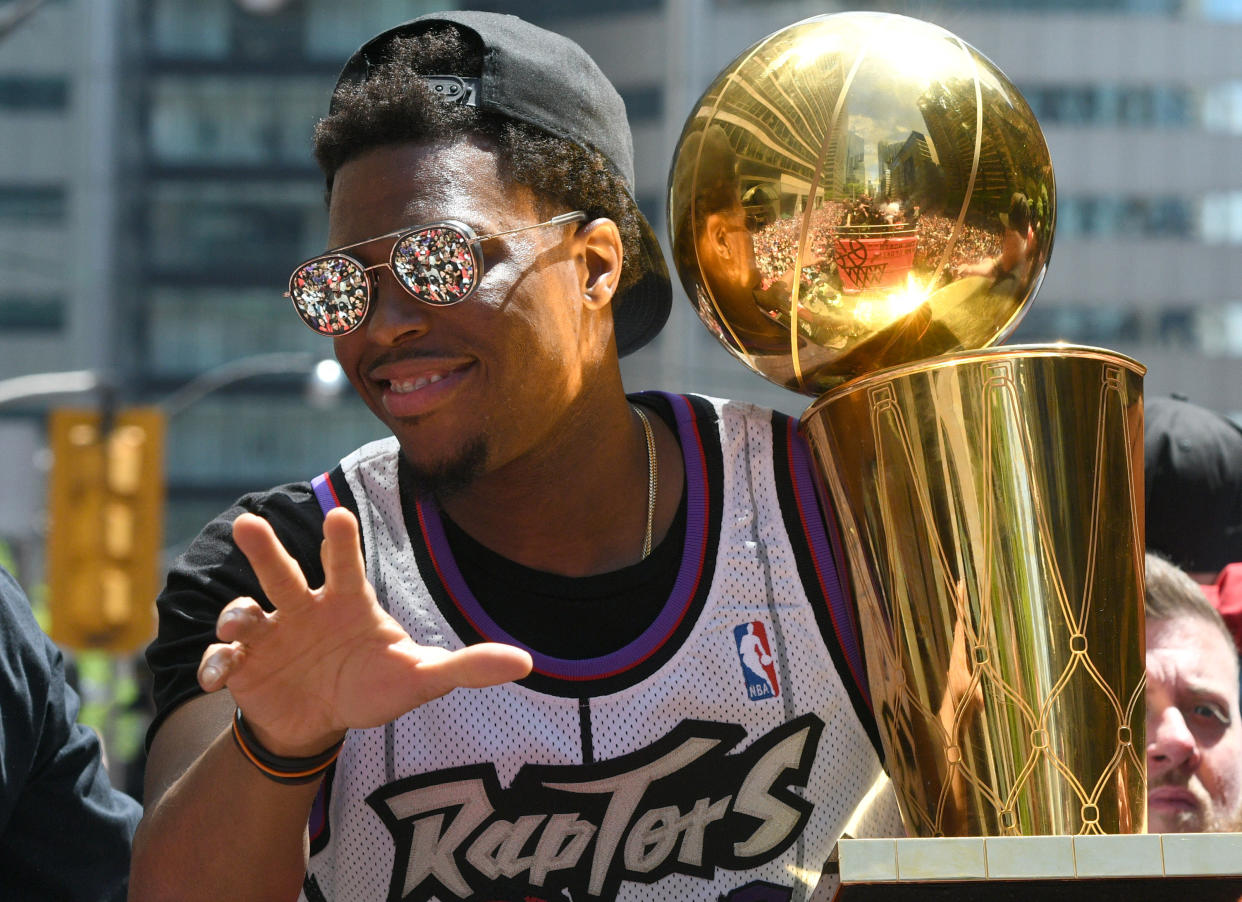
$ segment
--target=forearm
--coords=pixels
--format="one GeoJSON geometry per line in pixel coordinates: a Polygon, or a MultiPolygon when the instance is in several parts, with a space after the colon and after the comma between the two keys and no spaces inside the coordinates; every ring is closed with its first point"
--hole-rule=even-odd
{"type": "Polygon", "coordinates": [[[318,784],[283,785],[270,780],[244,758],[227,732],[221,734],[175,783],[147,809],[134,840],[130,898],[136,902],[215,900],[223,899],[296,900],[306,869],[306,826],[318,784]]]}

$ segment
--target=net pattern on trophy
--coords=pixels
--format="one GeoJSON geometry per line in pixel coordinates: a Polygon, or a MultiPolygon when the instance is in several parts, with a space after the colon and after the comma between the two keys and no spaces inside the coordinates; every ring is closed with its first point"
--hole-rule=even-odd
{"type": "Polygon", "coordinates": [[[907,826],[913,835],[1013,835],[1138,832],[1144,827],[1143,693],[1141,568],[1142,532],[1135,511],[1134,441],[1141,432],[1141,396],[1132,370],[1095,359],[1006,359],[1007,352],[985,352],[969,363],[875,380],[833,403],[831,430],[857,440],[835,444],[828,466],[835,495],[848,497],[855,515],[845,532],[853,561],[870,559],[874,579],[855,577],[876,712],[907,826]],[[849,474],[873,474],[848,484],[849,474]]]}

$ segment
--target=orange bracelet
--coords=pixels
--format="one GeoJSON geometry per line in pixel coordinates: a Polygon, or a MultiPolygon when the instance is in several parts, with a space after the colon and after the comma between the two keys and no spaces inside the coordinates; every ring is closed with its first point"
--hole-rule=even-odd
{"type": "Polygon", "coordinates": [[[314,756],[295,758],[275,755],[261,745],[244,720],[239,706],[233,719],[231,731],[234,741],[246,759],[268,778],[276,782],[288,785],[306,784],[314,781],[337,760],[344,742],[344,737],[324,752],[314,756]]]}

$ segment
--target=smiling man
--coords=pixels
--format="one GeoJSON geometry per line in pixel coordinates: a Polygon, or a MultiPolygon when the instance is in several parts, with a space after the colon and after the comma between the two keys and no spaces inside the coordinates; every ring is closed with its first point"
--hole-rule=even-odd
{"type": "MultiPolygon", "coordinates": [[[[821,508],[807,453],[790,419],[743,404],[652,392],[625,394],[618,359],[653,338],[667,317],[672,290],[658,244],[633,199],[632,143],[621,98],[577,44],[508,16],[458,12],[422,17],[374,38],[347,63],[315,141],[329,190],[329,251],[294,266],[287,293],[304,322],[330,342],[352,385],[393,436],[359,449],[319,478],[247,496],[209,526],[173,568],[159,602],[160,634],[147,655],[155,674],[158,715],[151,729],[146,814],[135,841],[134,899],[477,900],[798,900],[833,889],[820,868],[882,768],[831,516],[821,508]]],[[[899,831],[889,794],[858,832],[899,831]]]]}
{"type": "Polygon", "coordinates": [[[1159,556],[1146,555],[1146,616],[1148,812],[1148,832],[1232,832],[1242,828],[1242,718],[1239,713],[1239,664],[1232,637],[1222,619],[1189,576],[1159,556]]]}

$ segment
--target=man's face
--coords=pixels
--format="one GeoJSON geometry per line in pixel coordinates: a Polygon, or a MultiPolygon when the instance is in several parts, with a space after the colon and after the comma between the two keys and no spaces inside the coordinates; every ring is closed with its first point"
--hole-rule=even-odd
{"type": "Polygon", "coordinates": [[[1232,831],[1238,827],[1242,800],[1242,726],[1239,715],[1238,662],[1233,647],[1215,625],[1191,615],[1167,621],[1148,621],[1146,635],[1148,807],[1148,829],[1151,833],[1232,831]]]}
{"type": "MultiPolygon", "coordinates": [[[[449,492],[538,450],[579,401],[608,345],[611,326],[607,311],[585,311],[581,302],[581,265],[574,255],[576,223],[535,229],[481,243],[485,271],[475,292],[460,304],[432,307],[409,296],[386,268],[372,270],[374,295],[367,321],[354,333],[334,339],[336,356],[360,396],[397,437],[407,459],[426,484],[449,492]]],[[[394,231],[446,219],[459,220],[483,235],[544,222],[529,188],[504,183],[489,145],[464,140],[447,144],[401,144],[374,149],[342,166],[335,177],[331,200],[329,247],[343,246],[394,231]]],[[[391,238],[365,244],[349,252],[367,266],[387,260],[394,243],[391,238]]]]}

